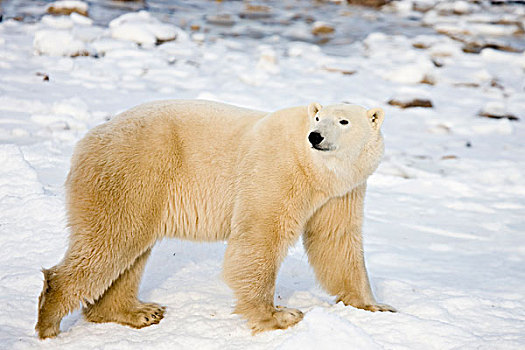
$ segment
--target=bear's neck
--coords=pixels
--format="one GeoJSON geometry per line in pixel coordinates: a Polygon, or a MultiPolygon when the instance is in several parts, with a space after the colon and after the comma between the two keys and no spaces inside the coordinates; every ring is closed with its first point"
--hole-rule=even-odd
{"type": "Polygon", "coordinates": [[[369,176],[375,171],[379,164],[380,157],[364,149],[355,159],[321,154],[312,152],[311,155],[311,164],[310,168],[312,172],[313,186],[330,197],[342,196],[366,181],[369,176]]]}

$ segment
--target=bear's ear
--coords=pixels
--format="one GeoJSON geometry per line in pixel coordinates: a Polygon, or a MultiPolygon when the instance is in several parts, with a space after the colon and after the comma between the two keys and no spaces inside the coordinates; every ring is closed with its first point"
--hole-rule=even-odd
{"type": "Polygon", "coordinates": [[[384,112],[381,108],[372,108],[367,111],[367,115],[369,120],[372,124],[372,125],[375,129],[379,129],[381,126],[384,120],[385,113],[384,112]]]}
{"type": "Polygon", "coordinates": [[[311,118],[313,118],[316,114],[322,107],[319,103],[315,102],[313,102],[309,104],[308,109],[308,116],[311,118]]]}

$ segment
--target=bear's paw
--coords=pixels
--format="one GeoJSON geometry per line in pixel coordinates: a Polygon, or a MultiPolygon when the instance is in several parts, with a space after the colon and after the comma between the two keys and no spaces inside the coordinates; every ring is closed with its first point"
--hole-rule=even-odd
{"type": "Polygon", "coordinates": [[[292,326],[296,324],[303,319],[304,315],[302,311],[296,309],[279,306],[277,306],[274,311],[271,315],[271,317],[256,321],[250,322],[250,326],[252,330],[252,335],[263,332],[271,330],[281,329],[285,329],[292,326]]]}
{"type": "Polygon", "coordinates": [[[84,316],[88,321],[98,323],[113,322],[139,329],[155,324],[157,324],[163,319],[166,308],[155,303],[141,303],[140,302],[130,307],[122,308],[118,310],[97,308],[96,306],[84,310],[84,316]]]}

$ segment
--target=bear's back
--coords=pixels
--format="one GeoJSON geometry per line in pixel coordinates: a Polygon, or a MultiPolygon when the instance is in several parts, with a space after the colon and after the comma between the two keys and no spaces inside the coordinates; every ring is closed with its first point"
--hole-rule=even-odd
{"type": "Polygon", "coordinates": [[[77,145],[71,163],[71,170],[66,184],[70,209],[88,199],[91,203],[90,210],[107,212],[129,206],[125,211],[155,221],[163,227],[163,233],[189,239],[208,240],[223,239],[229,232],[234,180],[240,139],[259,120],[268,113],[207,101],[170,100],[147,103],[133,108],[118,115],[108,122],[92,129],[77,145]]]}

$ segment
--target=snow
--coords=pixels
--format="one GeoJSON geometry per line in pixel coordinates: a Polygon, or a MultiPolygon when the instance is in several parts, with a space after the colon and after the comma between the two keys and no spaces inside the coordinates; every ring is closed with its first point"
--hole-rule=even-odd
{"type": "MultiPolygon", "coordinates": [[[[7,349],[125,349],[146,348],[247,349],[523,349],[525,345],[525,217],[525,126],[525,54],[485,48],[479,54],[463,53],[461,42],[435,32],[369,31],[363,38],[346,44],[346,51],[328,55],[329,48],[296,39],[311,40],[310,25],[287,26],[258,41],[249,37],[218,37],[204,30],[192,35],[189,28],[162,21],[153,11],[115,15],[109,25],[75,14],[59,17],[41,16],[35,23],[6,19],[0,23],[0,246],[0,344],[7,349]],[[55,266],[67,248],[63,186],[74,145],[89,129],[142,102],[168,98],[207,98],[268,111],[316,101],[326,105],[343,101],[385,109],[385,157],[377,172],[370,178],[366,200],[364,249],[371,282],[378,301],[397,307],[399,313],[373,313],[338,304],[318,286],[300,242],[292,248],[279,273],[275,303],[304,310],[305,319],[292,329],[251,336],[245,322],[233,314],[234,295],[221,279],[221,265],[226,243],[196,243],[167,239],[157,244],[147,265],[140,291],[140,298],[167,305],[167,316],[157,325],[137,330],[114,324],[92,324],[84,321],[78,311],[63,319],[59,338],[39,342],[34,331],[38,296],[42,287],[41,267],[55,266]],[[401,109],[387,104],[392,99],[429,98],[434,108],[401,109]],[[521,121],[482,118],[479,111],[516,115],[521,121]],[[424,77],[432,77],[433,85],[420,83],[424,77]],[[288,34],[294,31],[299,34],[293,40],[288,34]]],[[[431,1],[404,1],[373,14],[381,20],[416,15],[433,28],[446,23],[459,27],[475,22],[484,26],[464,27],[483,35],[516,39],[507,26],[496,24],[499,17],[523,23],[524,11],[514,8],[502,14],[505,9],[461,1],[436,8],[431,1]],[[429,10],[421,15],[413,8],[428,6],[429,10]],[[443,13],[464,13],[458,18],[443,13]]],[[[231,31],[243,33],[251,29],[236,22],[231,31]]],[[[345,28],[328,22],[336,28],[334,35],[340,35],[345,28]]]]}
{"type": "Polygon", "coordinates": [[[42,54],[54,56],[79,56],[84,52],[86,48],[83,42],[75,38],[72,34],[67,31],[59,30],[41,30],[35,33],[34,41],[33,43],[35,50],[38,54],[42,54]]]}
{"type": "Polygon", "coordinates": [[[70,14],[70,17],[73,22],[84,25],[89,26],[93,24],[93,20],[88,17],[82,15],[75,12],[74,12],[70,14]]]}
{"type": "Polygon", "coordinates": [[[171,25],[163,24],[144,10],[137,13],[127,13],[111,21],[109,25],[113,38],[125,40],[130,40],[143,45],[153,45],[158,41],[170,41],[175,39],[177,35],[177,28],[171,25]]]}

